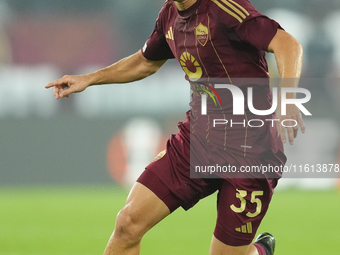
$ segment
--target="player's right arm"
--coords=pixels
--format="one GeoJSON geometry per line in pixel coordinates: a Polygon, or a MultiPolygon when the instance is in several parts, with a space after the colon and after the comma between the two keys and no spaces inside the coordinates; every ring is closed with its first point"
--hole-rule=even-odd
{"type": "Polygon", "coordinates": [[[163,60],[155,61],[149,60],[144,57],[141,51],[138,52],[111,65],[105,68],[89,74],[83,75],[66,75],[62,78],[50,83],[45,86],[45,88],[49,88],[54,87],[54,96],[58,99],[64,97],[68,97],[70,94],[83,91],[89,86],[94,85],[107,84],[122,83],[126,83],[135,81],[140,80],[149,76],[153,74],[159,70],[162,65],[167,61],[163,60]]]}

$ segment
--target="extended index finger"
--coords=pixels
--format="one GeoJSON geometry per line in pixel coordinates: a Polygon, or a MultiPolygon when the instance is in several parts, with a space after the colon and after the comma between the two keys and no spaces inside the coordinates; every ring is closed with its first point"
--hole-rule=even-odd
{"type": "Polygon", "coordinates": [[[55,81],[48,83],[45,87],[45,88],[49,88],[57,86],[60,86],[64,84],[67,84],[67,80],[66,82],[64,78],[60,78],[62,79],[59,79],[55,81]]]}

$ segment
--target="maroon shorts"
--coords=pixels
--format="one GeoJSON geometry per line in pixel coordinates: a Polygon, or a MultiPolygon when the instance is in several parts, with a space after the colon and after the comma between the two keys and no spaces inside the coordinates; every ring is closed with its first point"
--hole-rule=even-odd
{"type": "MultiPolygon", "coordinates": [[[[218,191],[217,206],[217,220],[214,235],[217,239],[226,244],[232,246],[238,246],[247,245],[251,243],[262,220],[267,211],[274,189],[277,183],[278,179],[259,178],[234,178],[226,179],[218,178],[214,179],[198,178],[190,178],[190,140],[186,133],[182,130],[176,135],[171,136],[167,143],[167,147],[166,152],[161,153],[152,163],[148,165],[137,181],[147,187],[153,192],[167,205],[171,212],[175,211],[179,206],[187,210],[192,207],[201,199],[217,191],[218,191]]],[[[241,165],[257,165],[268,163],[268,158],[258,159],[242,157],[244,156],[233,155],[233,159],[241,165]]],[[[270,163],[280,165],[283,163],[273,158],[270,163]]]]}

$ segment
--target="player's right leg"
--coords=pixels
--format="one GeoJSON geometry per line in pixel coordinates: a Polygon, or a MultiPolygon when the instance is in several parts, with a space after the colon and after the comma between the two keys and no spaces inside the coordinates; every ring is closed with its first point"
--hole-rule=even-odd
{"type": "Polygon", "coordinates": [[[170,214],[170,211],[163,201],[144,185],[137,182],[133,187],[127,199],[125,207],[119,212],[117,216],[115,229],[111,237],[105,250],[104,255],[136,255],[140,253],[140,243],[142,238],[145,233],[165,217],[170,214]]]}
{"type": "Polygon", "coordinates": [[[274,250],[275,240],[270,234],[263,234],[256,239],[255,243],[251,243],[260,224],[267,211],[273,192],[274,187],[276,186],[277,180],[273,179],[257,179],[245,178],[243,179],[230,179],[224,180],[219,191],[218,198],[218,207],[217,205],[218,214],[216,226],[210,249],[210,255],[273,255],[274,250]]]}
{"type": "Polygon", "coordinates": [[[209,253],[209,255],[259,255],[259,253],[255,246],[251,244],[250,245],[234,246],[227,245],[222,242],[219,240],[214,236],[213,236],[209,253]]]}
{"type": "Polygon", "coordinates": [[[241,246],[230,246],[223,243],[213,236],[212,243],[211,241],[210,255],[272,255],[274,254],[275,246],[275,239],[271,234],[267,233],[263,233],[258,236],[253,244],[241,246]]]}

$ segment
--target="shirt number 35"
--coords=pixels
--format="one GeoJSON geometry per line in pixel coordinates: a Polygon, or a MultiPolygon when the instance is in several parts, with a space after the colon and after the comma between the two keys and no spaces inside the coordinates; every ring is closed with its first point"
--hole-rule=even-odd
{"type": "MultiPolygon", "coordinates": [[[[262,207],[262,203],[258,196],[263,196],[263,191],[253,191],[251,194],[251,198],[250,203],[256,203],[256,211],[254,212],[247,212],[246,216],[250,217],[251,218],[258,216],[261,212],[262,207]]],[[[236,207],[233,203],[230,207],[235,213],[241,213],[245,211],[247,201],[245,198],[247,195],[247,191],[243,190],[239,190],[237,189],[235,190],[239,193],[236,193],[236,196],[240,201],[241,202],[240,207],[236,207]]]]}

